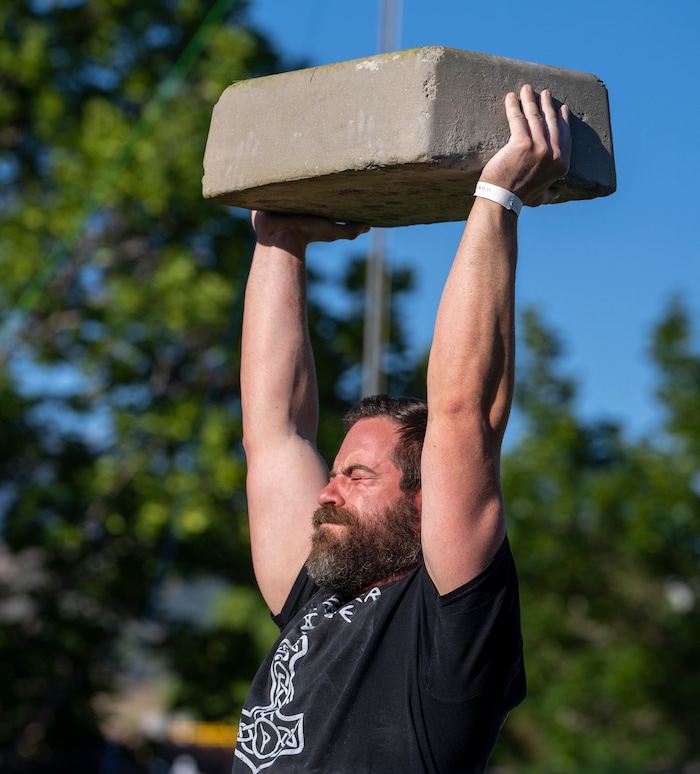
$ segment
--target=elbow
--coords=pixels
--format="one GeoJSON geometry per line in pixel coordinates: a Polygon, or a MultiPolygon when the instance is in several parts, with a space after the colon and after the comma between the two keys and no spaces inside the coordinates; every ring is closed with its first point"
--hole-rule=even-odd
{"type": "Polygon", "coordinates": [[[473,444],[477,439],[481,439],[480,446],[493,450],[500,447],[508,417],[508,411],[502,404],[501,400],[486,400],[481,396],[471,396],[463,394],[448,398],[442,397],[432,402],[428,398],[429,412],[429,422],[437,432],[456,438],[469,439],[469,445],[473,444]]]}

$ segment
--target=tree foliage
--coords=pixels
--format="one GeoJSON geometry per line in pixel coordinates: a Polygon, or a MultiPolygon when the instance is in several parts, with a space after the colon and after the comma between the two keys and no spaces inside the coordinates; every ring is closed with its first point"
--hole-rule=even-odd
{"type": "MultiPolygon", "coordinates": [[[[266,41],[246,26],[243,4],[184,2],[4,2],[0,52],[0,173],[3,183],[0,247],[3,316],[2,447],[6,600],[2,644],[5,696],[0,741],[12,761],[35,760],[96,735],[94,697],[111,689],[115,672],[133,669],[133,658],[115,646],[126,639],[172,655],[173,666],[187,655],[186,637],[152,623],[161,619],[157,596],[177,554],[178,574],[221,573],[233,584],[252,583],[241,523],[243,469],[237,403],[237,352],[226,326],[235,324],[249,234],[246,222],[201,200],[201,162],[211,108],[228,81],[272,71],[281,63],[266,41]]],[[[222,629],[211,636],[234,665],[232,679],[216,687],[233,702],[236,669],[245,670],[258,655],[250,635],[222,629]]],[[[203,661],[202,692],[213,682],[214,657],[203,661]]],[[[204,715],[221,707],[201,702],[204,715]]]]}
{"type": "Polygon", "coordinates": [[[666,413],[666,434],[652,441],[628,442],[616,424],[581,421],[574,412],[575,384],[560,373],[561,344],[532,310],[526,314],[523,329],[526,352],[520,368],[516,399],[527,424],[521,440],[505,457],[503,479],[510,534],[519,569],[530,697],[509,719],[499,752],[505,761],[518,762],[520,772],[616,772],[663,771],[700,758],[700,744],[696,732],[700,725],[700,676],[693,665],[700,634],[700,509],[697,413],[700,396],[700,355],[692,349],[689,318],[680,305],[674,304],[656,330],[652,352],[660,372],[659,395],[666,413]]]}

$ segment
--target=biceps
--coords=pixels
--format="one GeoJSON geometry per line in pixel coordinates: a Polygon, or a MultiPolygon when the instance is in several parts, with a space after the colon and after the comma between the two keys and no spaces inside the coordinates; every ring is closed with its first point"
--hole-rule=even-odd
{"type": "Polygon", "coordinates": [[[327,480],[327,468],[311,444],[297,442],[282,445],[274,452],[252,456],[248,464],[247,490],[252,559],[256,578],[260,589],[270,609],[276,612],[280,610],[292,585],[310,550],[313,512],[317,504],[318,493],[327,480]]]}
{"type": "Polygon", "coordinates": [[[466,583],[478,574],[496,553],[505,535],[505,523],[500,481],[498,451],[487,443],[484,435],[460,436],[446,428],[440,432],[428,431],[422,461],[422,542],[426,567],[439,592],[443,594],[466,583]]]}
{"type": "Polygon", "coordinates": [[[301,519],[309,519],[316,505],[318,493],[328,480],[328,468],[312,444],[296,437],[276,444],[274,449],[248,454],[247,492],[249,516],[251,523],[260,521],[264,526],[269,523],[279,529],[289,522],[297,525],[301,519]]]}

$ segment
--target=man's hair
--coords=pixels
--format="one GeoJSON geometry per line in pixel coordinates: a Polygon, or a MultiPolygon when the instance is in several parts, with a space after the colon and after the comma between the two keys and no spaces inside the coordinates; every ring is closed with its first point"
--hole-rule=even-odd
{"type": "Polygon", "coordinates": [[[421,487],[421,457],[427,423],[427,403],[420,399],[405,397],[394,397],[384,394],[364,398],[352,407],[343,418],[346,432],[358,421],[365,418],[388,417],[397,424],[399,438],[394,450],[392,459],[402,471],[401,490],[408,493],[417,492],[421,487]]]}

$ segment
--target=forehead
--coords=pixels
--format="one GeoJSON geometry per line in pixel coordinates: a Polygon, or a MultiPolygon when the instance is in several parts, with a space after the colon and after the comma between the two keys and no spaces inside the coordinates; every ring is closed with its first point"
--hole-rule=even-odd
{"type": "Polygon", "coordinates": [[[398,439],[396,423],[388,417],[373,417],[359,420],[349,430],[336,456],[335,465],[336,470],[344,468],[353,463],[360,463],[373,467],[389,463],[393,465],[391,459],[398,439]]]}

